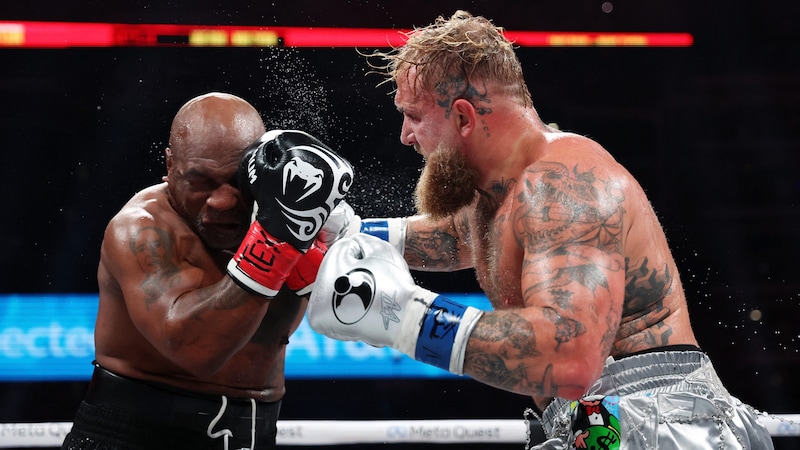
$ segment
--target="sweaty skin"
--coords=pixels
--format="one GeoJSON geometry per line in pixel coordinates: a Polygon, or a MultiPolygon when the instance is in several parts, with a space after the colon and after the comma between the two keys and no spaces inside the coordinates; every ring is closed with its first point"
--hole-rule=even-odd
{"type": "Polygon", "coordinates": [[[286,289],[271,300],[252,295],[240,288],[226,275],[225,266],[240,243],[250,224],[253,202],[238,190],[236,176],[240,160],[245,148],[266,131],[259,115],[245,100],[230,95],[213,93],[196,98],[184,105],[174,119],[166,153],[167,174],[162,183],[151,186],[134,195],[108,224],[102,244],[98,275],[100,301],[96,327],[96,358],[99,364],[117,373],[140,379],[155,381],[199,392],[268,401],[280,400],[284,393],[284,369],[285,349],[289,337],[301,321],[307,302],[286,289]]]}
{"type": "Polygon", "coordinates": [[[477,380],[502,389],[532,396],[541,409],[553,397],[579,399],[599,376],[608,355],[618,357],[653,348],[679,344],[697,345],[689,320],[685,296],[665,235],[647,198],[637,181],[599,143],[579,135],[560,131],[544,124],[533,107],[522,104],[488,81],[474,86],[463,80],[439,84],[434,93],[415,83],[416,70],[413,66],[396,78],[395,104],[404,117],[400,140],[428,158],[443,144],[459,152],[477,173],[474,200],[453,215],[422,214],[409,218],[404,256],[413,270],[450,271],[472,267],[494,310],[485,314],[471,334],[466,351],[464,372],[477,380]]]}

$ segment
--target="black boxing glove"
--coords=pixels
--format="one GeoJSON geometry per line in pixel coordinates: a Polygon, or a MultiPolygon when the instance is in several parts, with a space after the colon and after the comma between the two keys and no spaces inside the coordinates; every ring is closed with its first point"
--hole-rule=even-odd
{"type": "Polygon", "coordinates": [[[249,192],[256,201],[255,219],[236,253],[227,266],[227,272],[238,285],[247,290],[268,297],[275,296],[298,261],[311,246],[334,207],[342,200],[352,184],[353,170],[349,162],[313,136],[298,130],[270,130],[245,150],[238,172],[239,188],[244,193],[249,192]]]}

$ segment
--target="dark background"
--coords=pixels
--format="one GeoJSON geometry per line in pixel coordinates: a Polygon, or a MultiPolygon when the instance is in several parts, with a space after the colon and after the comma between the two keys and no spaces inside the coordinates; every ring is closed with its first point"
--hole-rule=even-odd
{"type": "MultiPolygon", "coordinates": [[[[283,1],[250,1],[56,2],[51,0],[0,5],[0,19],[232,25],[375,27],[411,28],[461,8],[485,16],[509,30],[691,32],[696,40],[692,48],[522,48],[518,51],[537,109],[544,120],[598,140],[641,181],[661,219],[682,273],[697,336],[732,393],[761,410],[779,413],[800,413],[797,372],[800,367],[800,262],[800,107],[799,2],[789,1],[613,1],[613,12],[604,14],[601,1],[283,1]]],[[[342,151],[355,165],[358,178],[347,201],[364,217],[412,214],[410,198],[422,159],[399,143],[400,117],[380,76],[368,75],[366,62],[353,48],[198,48],[156,47],[148,48],[0,49],[0,147],[2,151],[0,293],[96,292],[95,274],[101,236],[107,221],[134,192],[160,180],[170,120],[187,99],[212,90],[240,94],[262,112],[269,126],[306,129],[342,151]]],[[[529,400],[468,380],[288,380],[283,419],[472,418],[520,418],[529,400]]],[[[70,421],[85,388],[84,382],[0,383],[0,422],[70,421]]],[[[478,290],[470,270],[449,275],[414,274],[420,284],[437,291],[478,290]]],[[[796,448],[796,438],[777,438],[780,448],[796,448]]]]}

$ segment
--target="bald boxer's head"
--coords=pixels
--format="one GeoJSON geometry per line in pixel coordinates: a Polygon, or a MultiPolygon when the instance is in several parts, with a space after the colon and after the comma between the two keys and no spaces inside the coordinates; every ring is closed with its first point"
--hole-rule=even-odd
{"type": "Polygon", "coordinates": [[[236,177],[239,164],[245,149],[265,132],[263,120],[255,108],[243,99],[233,95],[214,92],[193,98],[180,108],[173,121],[170,132],[169,145],[165,151],[167,174],[164,179],[172,206],[210,248],[227,249],[237,246],[249,226],[249,220],[252,204],[237,188],[236,177]]]}
{"type": "Polygon", "coordinates": [[[170,133],[169,147],[175,152],[191,148],[199,149],[204,145],[222,145],[240,152],[265,132],[264,125],[260,115],[255,108],[243,99],[234,95],[222,93],[212,92],[191,99],[180,108],[173,121],[170,133]]]}

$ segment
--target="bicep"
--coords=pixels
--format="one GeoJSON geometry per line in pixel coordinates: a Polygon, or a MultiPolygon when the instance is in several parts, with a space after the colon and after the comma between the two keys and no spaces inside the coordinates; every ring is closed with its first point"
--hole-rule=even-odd
{"type": "Polygon", "coordinates": [[[522,294],[525,304],[541,306],[546,319],[554,323],[564,339],[575,338],[583,334],[602,341],[604,349],[610,348],[618,325],[624,293],[625,267],[622,249],[623,221],[622,198],[609,196],[608,183],[590,172],[580,172],[577,167],[570,169],[556,163],[529,168],[519,186],[518,201],[513,218],[514,235],[522,247],[524,256],[521,271],[522,294]]]}
{"type": "Polygon", "coordinates": [[[525,304],[541,311],[541,318],[553,327],[553,334],[551,338],[557,352],[562,345],[580,338],[598,344],[597,354],[608,354],[615,339],[621,318],[622,302],[624,294],[624,272],[617,268],[619,261],[615,257],[581,249],[573,249],[573,253],[569,255],[556,254],[545,256],[537,255],[526,260],[528,266],[523,268],[522,281],[522,289],[525,304]]]}
{"type": "Polygon", "coordinates": [[[101,252],[101,261],[105,268],[115,280],[119,287],[131,320],[140,332],[149,340],[154,343],[161,339],[172,306],[182,294],[198,288],[202,280],[202,271],[178,259],[178,249],[173,235],[167,231],[156,226],[148,226],[109,231],[104,240],[101,252]]]}

